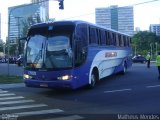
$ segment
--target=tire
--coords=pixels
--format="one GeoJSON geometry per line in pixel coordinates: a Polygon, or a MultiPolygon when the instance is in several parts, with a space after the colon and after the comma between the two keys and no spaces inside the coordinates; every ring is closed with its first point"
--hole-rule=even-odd
{"type": "Polygon", "coordinates": [[[127,69],[127,65],[126,62],[123,62],[123,70],[120,72],[123,76],[125,74],[127,69]]]}
{"type": "Polygon", "coordinates": [[[16,64],[19,66],[22,64],[19,62],[16,64]]]}
{"type": "Polygon", "coordinates": [[[92,71],[91,78],[91,82],[88,86],[88,88],[92,89],[93,88],[95,87],[97,80],[98,82],[98,78],[97,74],[99,74],[94,71],[92,71]]]}

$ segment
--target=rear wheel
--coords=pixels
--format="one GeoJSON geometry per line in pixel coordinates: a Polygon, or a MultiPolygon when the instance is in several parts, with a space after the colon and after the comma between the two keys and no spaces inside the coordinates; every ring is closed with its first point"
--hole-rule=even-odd
{"type": "Polygon", "coordinates": [[[96,83],[99,79],[98,75],[98,71],[97,73],[94,69],[94,71],[92,71],[91,78],[91,83],[89,84],[89,88],[94,88],[96,83]]]}
{"type": "Polygon", "coordinates": [[[126,62],[123,62],[123,67],[122,65],[123,69],[120,73],[122,74],[125,74],[127,69],[127,65],[126,62]]]}

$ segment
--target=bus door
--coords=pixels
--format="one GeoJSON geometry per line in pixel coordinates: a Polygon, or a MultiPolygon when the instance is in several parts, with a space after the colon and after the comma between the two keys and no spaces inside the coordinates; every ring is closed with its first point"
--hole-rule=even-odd
{"type": "Polygon", "coordinates": [[[75,69],[76,69],[75,74],[77,74],[79,76],[80,80],[81,81],[77,83],[80,84],[82,83],[83,84],[85,83],[84,80],[86,81],[85,74],[88,71],[84,68],[86,68],[85,65],[86,60],[87,56],[87,51],[88,47],[87,49],[88,43],[88,37],[87,26],[85,24],[81,24],[76,27],[75,38],[75,46],[74,50],[75,48],[74,52],[75,50],[74,54],[75,58],[74,57],[75,61],[74,59],[75,69]]]}

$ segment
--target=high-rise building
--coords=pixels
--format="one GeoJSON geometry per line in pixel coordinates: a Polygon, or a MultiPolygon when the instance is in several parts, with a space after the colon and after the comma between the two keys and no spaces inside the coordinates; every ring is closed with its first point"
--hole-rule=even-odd
{"type": "Polygon", "coordinates": [[[124,33],[131,35],[135,34],[134,33],[134,24],[133,11],[133,7],[131,6],[121,7],[115,6],[111,6],[107,8],[96,8],[96,24],[97,24],[104,27],[116,30],[121,32],[124,33]]]}
{"type": "Polygon", "coordinates": [[[1,12],[0,14],[0,40],[1,38],[1,12]]]}
{"type": "Polygon", "coordinates": [[[49,1],[47,0],[48,1],[42,0],[31,0],[32,3],[36,3],[40,5],[45,9],[46,19],[49,19],[49,1]]]}
{"type": "Polygon", "coordinates": [[[17,38],[22,37],[24,37],[23,34],[24,23],[27,22],[28,18],[32,18],[35,22],[33,23],[36,23],[36,19],[37,18],[39,17],[41,21],[45,21],[46,19],[45,15],[46,16],[44,11],[46,10],[41,6],[37,4],[24,4],[26,5],[22,5],[11,7],[8,8],[9,22],[9,27],[8,25],[9,31],[9,36],[8,38],[11,43],[17,43],[17,38]]]}
{"type": "Polygon", "coordinates": [[[150,27],[150,32],[152,32],[156,34],[158,36],[160,36],[160,24],[151,24],[150,27]]]}

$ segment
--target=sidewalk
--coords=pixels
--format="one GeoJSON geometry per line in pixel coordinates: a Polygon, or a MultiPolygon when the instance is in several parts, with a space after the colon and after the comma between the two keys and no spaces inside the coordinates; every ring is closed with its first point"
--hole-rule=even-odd
{"type": "Polygon", "coordinates": [[[15,88],[25,87],[25,84],[23,83],[16,83],[12,84],[0,84],[0,89],[4,89],[15,88]]]}

